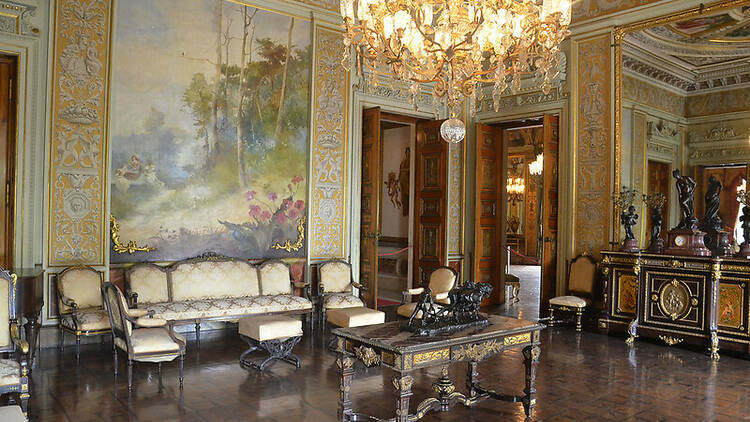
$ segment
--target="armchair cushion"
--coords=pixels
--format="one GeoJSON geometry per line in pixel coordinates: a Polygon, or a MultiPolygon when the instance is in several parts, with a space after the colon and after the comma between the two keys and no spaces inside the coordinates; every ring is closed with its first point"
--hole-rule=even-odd
{"type": "Polygon", "coordinates": [[[556,297],[549,300],[549,305],[561,306],[565,306],[579,308],[583,308],[589,305],[589,299],[580,298],[575,296],[559,296],[561,297],[556,297]]]}
{"type": "Polygon", "coordinates": [[[77,323],[77,329],[81,331],[92,331],[105,330],[110,328],[110,322],[106,310],[93,308],[95,309],[88,309],[80,310],[74,313],[68,313],[60,316],[61,320],[60,321],[61,325],[72,330],[76,330],[76,321],[77,323]]]}
{"type": "Polygon", "coordinates": [[[137,265],[128,272],[128,280],[130,291],[138,293],[138,303],[156,303],[169,301],[167,279],[167,273],[163,270],[151,264],[145,264],[141,265],[137,265]]]}
{"type": "Polygon", "coordinates": [[[356,307],[363,307],[364,303],[360,299],[349,292],[345,293],[337,293],[325,294],[324,305],[326,309],[336,309],[356,307]]]}
{"type": "Polygon", "coordinates": [[[347,263],[343,262],[334,261],[332,262],[328,262],[322,265],[319,270],[320,276],[319,282],[323,285],[324,292],[329,293],[348,292],[351,288],[351,268],[347,263]]]}
{"type": "Polygon", "coordinates": [[[139,327],[153,328],[156,327],[162,327],[166,325],[167,321],[161,318],[140,317],[136,319],[136,325],[139,327]]]}
{"type": "Polygon", "coordinates": [[[4,348],[10,346],[11,342],[10,330],[10,326],[9,291],[10,293],[9,285],[9,281],[3,278],[0,278],[0,348],[4,348]]]}
{"type": "MultiPolygon", "coordinates": [[[[102,278],[99,272],[90,268],[70,268],[61,273],[58,280],[60,291],[64,296],[74,300],[79,309],[99,307],[102,307],[101,284],[102,278]]],[[[65,311],[69,310],[69,307],[62,305],[61,309],[65,311]]]]}
{"type": "Polygon", "coordinates": [[[218,299],[207,299],[177,302],[170,302],[148,305],[146,309],[154,312],[154,316],[160,318],[168,320],[180,320],[230,316],[302,310],[312,309],[312,303],[305,298],[288,294],[281,295],[245,297],[218,299]]]}
{"type": "MultiPolygon", "coordinates": [[[[134,354],[155,353],[168,353],[170,352],[179,353],[180,349],[180,345],[171,338],[167,329],[163,328],[140,328],[133,330],[131,337],[131,342],[134,354]]],[[[185,339],[175,332],[175,336],[183,340],[185,339]]]]}
{"type": "Polygon", "coordinates": [[[21,374],[20,365],[17,361],[9,359],[0,359],[0,386],[15,385],[21,383],[20,376],[21,374]]]}
{"type": "Polygon", "coordinates": [[[405,291],[408,295],[419,295],[423,293],[425,289],[421,287],[417,288],[415,288],[409,289],[405,291]]]}
{"type": "Polygon", "coordinates": [[[289,268],[283,262],[270,262],[261,266],[259,270],[260,286],[261,295],[287,295],[291,293],[291,278],[289,268]]]}
{"type": "MultiPolygon", "coordinates": [[[[258,276],[256,268],[246,262],[237,260],[228,260],[226,261],[201,261],[180,263],[171,271],[172,295],[172,301],[178,301],[217,298],[223,298],[259,295],[258,276]]],[[[289,271],[284,266],[287,276],[285,293],[290,293],[289,271]]]]}
{"type": "Polygon", "coordinates": [[[247,317],[240,319],[238,330],[239,334],[261,341],[301,336],[303,335],[302,324],[300,320],[283,316],[278,316],[271,315],[267,316],[247,317]]]}

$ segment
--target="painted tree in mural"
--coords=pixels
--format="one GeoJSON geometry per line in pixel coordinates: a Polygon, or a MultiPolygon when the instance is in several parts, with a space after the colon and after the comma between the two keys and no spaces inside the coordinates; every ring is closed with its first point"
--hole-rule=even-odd
{"type": "Polygon", "coordinates": [[[163,74],[164,65],[118,60],[122,69],[143,68],[138,78],[148,84],[139,93],[123,88],[115,90],[113,112],[131,107],[140,115],[144,106],[152,108],[151,114],[139,121],[122,121],[113,139],[113,168],[116,174],[110,208],[119,220],[123,236],[158,248],[144,257],[132,256],[127,259],[176,259],[209,250],[230,255],[253,257],[304,255],[304,248],[292,253],[270,249],[272,245],[295,239],[306,208],[306,183],[309,128],[309,87],[311,66],[310,23],[225,0],[185,0],[184,4],[194,12],[206,12],[211,18],[199,23],[203,31],[198,39],[170,48],[169,42],[181,42],[180,31],[191,24],[176,17],[165,17],[165,11],[171,10],[168,0],[135,0],[119,4],[123,23],[132,16],[133,23],[121,24],[117,28],[160,28],[152,34],[117,33],[115,54],[132,48],[146,38],[165,37],[164,57],[176,56],[175,78],[166,81],[150,75],[163,74]],[[156,13],[147,13],[149,23],[136,20],[138,9],[157,8],[156,13]],[[149,174],[154,183],[141,183],[140,174],[149,174]],[[139,182],[127,179],[132,174],[139,182]]]}

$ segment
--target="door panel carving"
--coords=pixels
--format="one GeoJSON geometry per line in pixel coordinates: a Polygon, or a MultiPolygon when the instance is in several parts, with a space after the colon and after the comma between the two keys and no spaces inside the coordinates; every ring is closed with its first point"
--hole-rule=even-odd
{"type": "Polygon", "coordinates": [[[362,144],[361,209],[360,256],[360,282],[365,288],[365,299],[367,306],[373,309],[377,309],[378,239],[381,228],[380,204],[382,192],[382,162],[380,121],[381,116],[379,107],[364,110],[363,117],[362,144]]]}

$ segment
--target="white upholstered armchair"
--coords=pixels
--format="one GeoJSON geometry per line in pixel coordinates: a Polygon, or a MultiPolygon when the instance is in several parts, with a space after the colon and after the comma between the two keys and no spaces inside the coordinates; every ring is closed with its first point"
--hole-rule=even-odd
{"type": "Polygon", "coordinates": [[[101,291],[109,318],[113,335],[114,375],[118,374],[118,348],[126,353],[128,360],[128,390],[132,390],[132,370],[134,361],[142,362],[157,363],[158,367],[159,382],[161,386],[161,363],[179,359],[179,387],[183,388],[183,366],[186,341],[181,335],[174,332],[173,324],[165,320],[153,317],[153,313],[142,309],[130,309],[122,292],[114,285],[110,283],[104,283],[101,291]]]}
{"type": "Polygon", "coordinates": [[[348,262],[341,260],[330,260],[321,263],[318,267],[318,293],[317,295],[318,303],[321,313],[321,320],[324,324],[326,320],[326,311],[329,309],[337,309],[359,307],[365,307],[363,297],[364,287],[358,283],[353,282],[351,266],[348,262]],[[354,294],[353,288],[358,289],[358,295],[354,294]]]}
{"type": "Polygon", "coordinates": [[[62,351],[64,347],[64,335],[66,331],[76,335],[76,358],[80,359],[80,344],[81,336],[90,336],[105,335],[110,333],[110,327],[108,318],[102,302],[101,288],[103,281],[103,274],[91,267],[81,266],[67,268],[56,277],[56,285],[58,298],[59,320],[59,346],[62,351]]]}
{"type": "MultiPolygon", "coordinates": [[[[29,384],[27,368],[29,344],[20,338],[20,327],[16,318],[16,275],[0,268],[0,352],[8,357],[0,359],[0,395],[10,394],[12,401],[20,405],[25,416],[28,412],[29,384]]],[[[10,412],[10,408],[5,410],[10,412]]]]}
{"type": "MultiPolygon", "coordinates": [[[[458,281],[458,273],[453,269],[446,266],[441,266],[434,270],[430,275],[428,287],[435,303],[445,305],[450,304],[448,294],[458,281]]],[[[407,303],[408,296],[417,296],[425,292],[425,288],[421,287],[417,287],[402,292],[402,303],[397,310],[397,314],[404,317],[410,317],[418,304],[415,302],[407,303]]],[[[417,318],[421,318],[421,315],[417,315],[417,318]]]]}

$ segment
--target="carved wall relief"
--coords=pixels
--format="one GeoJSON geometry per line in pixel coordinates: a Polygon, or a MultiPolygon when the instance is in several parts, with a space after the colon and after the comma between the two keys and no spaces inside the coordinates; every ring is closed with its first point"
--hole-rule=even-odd
{"type": "Polygon", "coordinates": [[[57,3],[55,20],[51,102],[52,106],[48,224],[48,266],[67,266],[73,264],[103,265],[106,240],[104,205],[106,170],[106,136],[108,51],[110,32],[111,3],[106,0],[61,0],[57,3]]]}

